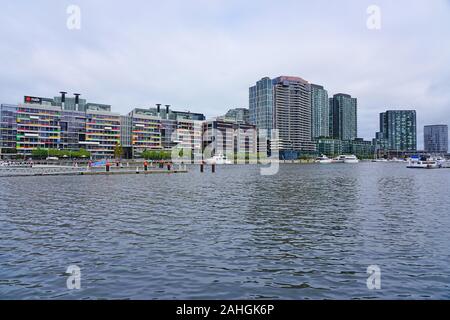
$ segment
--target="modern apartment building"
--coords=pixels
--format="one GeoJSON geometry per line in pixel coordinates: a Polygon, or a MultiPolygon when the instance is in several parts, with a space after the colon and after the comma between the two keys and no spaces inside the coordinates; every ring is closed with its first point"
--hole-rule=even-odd
{"type": "Polygon", "coordinates": [[[12,154],[16,154],[17,140],[17,113],[18,105],[12,105],[2,104],[0,107],[0,158],[12,154]]]}
{"type": "Polygon", "coordinates": [[[257,82],[256,85],[249,88],[249,119],[250,123],[256,126],[260,130],[268,130],[269,133],[273,129],[274,123],[274,118],[273,85],[272,81],[269,77],[265,77],[257,82]]]}
{"type": "Polygon", "coordinates": [[[183,157],[188,158],[193,162],[198,162],[202,161],[203,151],[203,127],[205,122],[203,121],[187,119],[180,119],[176,121],[176,130],[172,133],[172,137],[171,142],[175,144],[179,149],[187,150],[189,155],[183,153],[183,157]]]}
{"type": "Polygon", "coordinates": [[[222,117],[221,118],[225,119],[232,120],[238,123],[250,123],[249,113],[249,109],[245,108],[234,108],[236,109],[231,109],[222,117]]]}
{"type": "Polygon", "coordinates": [[[330,117],[330,106],[329,102],[328,93],[322,85],[311,84],[311,110],[312,132],[312,138],[326,137],[330,137],[330,123],[329,125],[330,117]]]}
{"type": "Polygon", "coordinates": [[[86,137],[86,113],[78,111],[61,111],[61,116],[59,121],[59,125],[61,129],[61,138],[59,146],[60,149],[71,150],[78,150],[81,148],[85,149],[88,144],[86,137]]]}
{"type": "Polygon", "coordinates": [[[444,154],[448,153],[448,125],[428,125],[424,127],[424,148],[426,152],[437,154],[444,154]]]}
{"type": "Polygon", "coordinates": [[[357,138],[353,140],[344,140],[328,138],[317,138],[317,149],[319,154],[323,154],[331,157],[335,157],[339,155],[346,154],[353,154],[362,159],[366,159],[373,158],[375,153],[375,149],[374,144],[370,141],[366,141],[360,138],[357,138]]]}
{"type": "Polygon", "coordinates": [[[197,161],[201,157],[202,137],[202,127],[203,121],[198,119],[205,119],[204,115],[199,113],[183,112],[170,110],[168,105],[162,110],[160,104],[155,108],[137,108],[125,117],[122,117],[122,122],[126,124],[122,129],[122,140],[128,143],[124,146],[131,149],[131,153],[133,157],[138,157],[146,150],[164,150],[169,151],[176,146],[185,150],[189,149],[193,161],[197,161]]]}
{"type": "Polygon", "coordinates": [[[17,136],[16,149],[18,154],[26,155],[30,155],[34,149],[42,148],[49,149],[60,149],[61,135],[61,128],[60,124],[62,111],[60,107],[49,105],[44,105],[22,103],[18,105],[17,112],[17,136]]]}
{"type": "Polygon", "coordinates": [[[319,137],[321,138],[317,138],[317,149],[318,153],[322,155],[322,154],[330,157],[334,157],[343,154],[343,149],[342,140],[324,137],[319,137]]]}
{"type": "Polygon", "coordinates": [[[219,118],[214,120],[205,121],[203,125],[203,147],[206,151],[207,157],[209,156],[221,154],[226,155],[229,159],[233,159],[235,157],[243,159],[252,155],[256,157],[257,149],[257,135],[256,126],[250,124],[238,123],[234,121],[219,118]]]}
{"type": "Polygon", "coordinates": [[[353,140],[357,138],[357,99],[352,97],[347,94],[340,93],[335,95],[329,99],[330,111],[329,123],[330,127],[330,136],[335,139],[346,140],[353,140]]]}
{"type": "Polygon", "coordinates": [[[30,156],[35,149],[79,150],[84,149],[90,151],[93,158],[112,157],[114,153],[114,148],[120,140],[120,115],[110,112],[110,105],[88,103],[84,100],[80,100],[78,93],[69,104],[64,91],[61,97],[47,98],[24,96],[24,102],[16,106],[10,105],[1,105],[1,124],[0,128],[1,136],[1,152],[3,157],[9,155],[30,156]]]}
{"type": "Polygon", "coordinates": [[[160,104],[155,108],[136,108],[126,115],[111,112],[111,105],[90,103],[76,95],[73,99],[65,97],[66,93],[62,92],[61,97],[47,98],[26,96],[23,103],[16,105],[0,105],[0,153],[1,157],[30,156],[35,149],[51,149],[76,151],[82,149],[89,151],[93,159],[114,158],[117,145],[121,144],[125,157],[140,157],[145,150],[160,150],[171,151],[175,147],[183,152],[184,156],[190,155],[190,160],[197,162],[203,160],[203,153],[205,125],[214,127],[211,142],[216,143],[216,148],[247,154],[256,152],[257,142],[255,126],[239,121],[213,121],[206,123],[204,114],[185,111],[173,111],[168,104],[162,109],[160,104]],[[223,131],[225,139],[219,140],[223,131]],[[226,143],[222,147],[219,143],[226,143]]]}
{"type": "Polygon", "coordinates": [[[249,93],[250,113],[249,111],[250,122],[260,130],[268,130],[267,136],[272,138],[269,140],[270,149],[278,151],[281,159],[289,159],[298,158],[301,152],[311,153],[315,151],[315,144],[312,140],[311,86],[308,82],[298,77],[282,76],[271,80],[267,77],[258,81],[256,85],[250,88],[249,93]],[[278,137],[273,139],[271,133],[272,129],[276,129],[278,137]]]}
{"type": "Polygon", "coordinates": [[[343,141],[343,152],[346,154],[352,154],[356,155],[361,159],[370,159],[375,157],[375,147],[372,141],[365,141],[364,139],[360,138],[356,138],[356,139],[349,141],[343,141]]]}
{"type": "Polygon", "coordinates": [[[274,128],[278,129],[279,137],[279,146],[281,155],[285,151],[301,152],[302,151],[311,152],[315,151],[315,145],[312,140],[311,105],[311,85],[305,80],[298,77],[290,77],[282,76],[273,80],[274,88],[274,128]]]}
{"type": "Polygon", "coordinates": [[[161,119],[157,117],[149,115],[143,109],[135,109],[128,114],[131,122],[130,126],[123,128],[129,130],[130,134],[129,133],[132,150],[132,157],[140,157],[144,151],[158,150],[162,150],[161,131],[161,119]]]}
{"type": "Polygon", "coordinates": [[[195,113],[188,111],[178,111],[172,110],[170,105],[156,104],[156,107],[144,108],[137,108],[139,112],[144,113],[147,115],[157,117],[166,120],[190,120],[203,121],[206,119],[203,113],[195,113]]]}
{"type": "Polygon", "coordinates": [[[376,135],[375,141],[379,152],[383,153],[392,152],[400,152],[417,151],[417,135],[416,112],[415,110],[390,110],[380,114],[380,130],[376,135]]]}
{"type": "Polygon", "coordinates": [[[120,143],[121,121],[120,123],[121,118],[120,114],[103,111],[88,111],[86,113],[86,141],[81,143],[82,144],[86,145],[86,150],[90,152],[96,158],[110,158],[114,156],[114,148],[120,143]]]}

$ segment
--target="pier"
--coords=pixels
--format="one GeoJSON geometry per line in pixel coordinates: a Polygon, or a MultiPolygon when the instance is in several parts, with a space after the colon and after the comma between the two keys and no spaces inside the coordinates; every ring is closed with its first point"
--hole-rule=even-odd
{"type": "Polygon", "coordinates": [[[128,175],[132,174],[134,175],[138,174],[142,175],[157,174],[168,174],[189,173],[185,166],[178,169],[173,168],[163,169],[149,169],[147,170],[143,167],[137,167],[132,170],[132,167],[118,168],[112,168],[108,171],[103,168],[76,167],[68,166],[50,166],[44,165],[40,166],[20,167],[13,166],[9,167],[0,167],[0,178],[11,177],[49,176],[65,176],[88,175],[128,175]]]}

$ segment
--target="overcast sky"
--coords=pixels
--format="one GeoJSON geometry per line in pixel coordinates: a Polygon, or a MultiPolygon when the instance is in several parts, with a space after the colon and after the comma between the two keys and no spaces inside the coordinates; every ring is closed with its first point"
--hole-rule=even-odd
{"type": "Polygon", "coordinates": [[[299,76],[313,83],[324,85],[331,95],[342,91],[359,99],[359,136],[370,139],[378,129],[378,114],[386,109],[413,108],[418,111],[419,146],[422,146],[422,127],[426,124],[450,124],[450,0],[393,0],[287,1],[243,0],[115,1],[92,0],[52,1],[0,0],[0,103],[18,103],[24,95],[54,96],[61,90],[81,93],[88,101],[111,104],[116,112],[126,113],[134,107],[152,106],[156,103],[170,104],[177,109],[204,113],[208,116],[222,115],[231,107],[248,107],[248,87],[264,76],[275,77],[281,75],[299,76]],[[81,30],[67,29],[67,6],[77,4],[81,10],[81,30]],[[367,29],[367,7],[374,4],[381,8],[381,30],[367,29]]]}

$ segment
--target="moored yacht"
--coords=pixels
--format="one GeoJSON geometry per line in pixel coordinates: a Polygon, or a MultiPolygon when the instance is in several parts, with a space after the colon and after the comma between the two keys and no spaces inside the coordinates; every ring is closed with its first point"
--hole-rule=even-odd
{"type": "Polygon", "coordinates": [[[336,157],[332,159],[332,163],[344,163],[344,160],[345,156],[339,156],[337,157],[336,157]]]}
{"type": "Polygon", "coordinates": [[[359,159],[354,155],[347,155],[343,156],[344,163],[349,164],[355,164],[359,163],[359,159]]]}
{"type": "Polygon", "coordinates": [[[321,155],[321,156],[315,159],[315,163],[324,164],[330,164],[334,161],[333,160],[324,155],[321,155]]]}
{"type": "Polygon", "coordinates": [[[372,160],[372,162],[388,162],[388,160],[384,158],[380,158],[372,160]]]}
{"type": "Polygon", "coordinates": [[[411,157],[408,164],[407,168],[420,169],[434,169],[441,168],[443,164],[436,160],[423,156],[421,157],[411,157]]]}
{"type": "Polygon", "coordinates": [[[333,163],[342,163],[351,164],[355,164],[359,163],[359,159],[354,155],[341,155],[338,157],[333,159],[333,163]]]}
{"type": "Polygon", "coordinates": [[[213,156],[213,157],[206,160],[206,163],[209,164],[225,165],[229,165],[232,164],[232,161],[222,154],[220,154],[213,156]]]}

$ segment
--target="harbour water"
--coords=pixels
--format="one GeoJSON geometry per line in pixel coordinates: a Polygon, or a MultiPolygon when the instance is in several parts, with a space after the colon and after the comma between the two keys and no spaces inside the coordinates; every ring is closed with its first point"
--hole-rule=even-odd
{"type": "Polygon", "coordinates": [[[188,174],[172,175],[65,176],[0,178],[0,299],[100,299],[104,298],[159,299],[450,299],[450,170],[407,170],[404,164],[386,163],[361,163],[357,165],[281,165],[279,174],[272,176],[262,176],[257,166],[220,166],[216,174],[199,172],[198,167],[192,167],[188,174]],[[66,285],[67,277],[66,270],[71,264],[81,268],[81,290],[69,290],[66,285]],[[381,290],[369,290],[367,286],[367,266],[376,265],[381,269],[381,290]]]}

